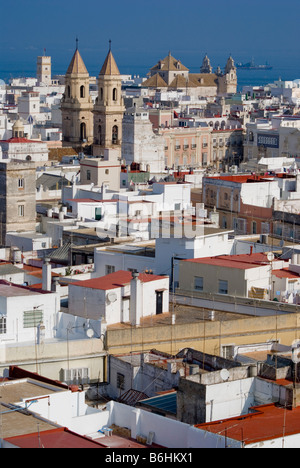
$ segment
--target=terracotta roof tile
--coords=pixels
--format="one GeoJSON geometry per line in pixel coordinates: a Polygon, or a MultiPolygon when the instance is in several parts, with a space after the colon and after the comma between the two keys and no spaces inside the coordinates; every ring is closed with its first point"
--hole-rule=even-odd
{"type": "Polygon", "coordinates": [[[142,83],[142,87],[153,87],[155,88],[168,87],[167,83],[165,82],[161,76],[157,73],[142,83]]]}
{"type": "MultiPolygon", "coordinates": [[[[102,277],[70,283],[71,284],[76,286],[89,288],[94,289],[105,290],[116,289],[129,284],[132,278],[132,274],[130,271],[120,270],[102,277]]],[[[165,276],[161,276],[155,275],[150,274],[140,273],[138,278],[144,283],[154,281],[165,278],[165,276]]]]}

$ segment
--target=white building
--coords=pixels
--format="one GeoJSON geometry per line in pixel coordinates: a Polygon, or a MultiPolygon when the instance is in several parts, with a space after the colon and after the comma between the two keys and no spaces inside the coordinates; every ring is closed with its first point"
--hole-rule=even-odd
{"type": "MultiPolygon", "coordinates": [[[[136,441],[142,439],[147,442],[148,451],[152,458],[160,461],[164,459],[164,451],[151,450],[152,443],[159,447],[175,449],[176,460],[191,462],[193,455],[188,449],[196,448],[298,448],[300,439],[299,406],[287,409],[284,405],[287,392],[286,388],[255,377],[231,382],[225,381],[220,384],[210,385],[208,408],[216,400],[215,414],[220,410],[231,411],[233,405],[240,410],[238,416],[228,418],[225,414],[219,419],[195,426],[171,419],[151,412],[113,401],[109,401],[102,409],[93,408],[86,403],[86,392],[62,387],[50,382],[41,382],[28,377],[21,379],[2,382],[0,390],[8,403],[14,405],[14,409],[26,410],[26,413],[18,411],[19,418],[29,419],[27,413],[39,418],[34,422],[38,425],[42,422],[41,430],[35,433],[37,447],[43,440],[43,431],[51,432],[44,423],[49,422],[99,443],[99,448],[111,448],[113,441],[115,449],[125,447],[136,446],[136,441]],[[130,440],[116,438],[112,430],[113,427],[126,430],[130,440]],[[179,459],[179,447],[186,450],[179,459]],[[8,395],[11,386],[11,399],[8,395]],[[229,395],[235,395],[232,400],[229,395]],[[249,408],[255,402],[256,406],[249,408]],[[16,390],[18,394],[16,401],[16,390]]],[[[19,447],[20,437],[6,437],[1,440],[1,446],[5,448],[19,447]]],[[[14,412],[10,409],[4,416],[9,423],[14,420],[14,412]]],[[[111,460],[120,453],[107,451],[105,460],[111,460]]],[[[61,430],[56,437],[62,437],[61,430]]],[[[21,435],[26,440],[26,432],[21,435]]],[[[21,436],[17,430],[14,435],[21,436]]],[[[31,434],[35,426],[31,425],[31,434]]],[[[29,427],[24,420],[25,428],[29,427]]],[[[51,428],[52,434],[56,428],[51,428]]],[[[45,440],[48,435],[44,432],[45,440]]]]}
{"type": "Polygon", "coordinates": [[[39,141],[35,140],[30,140],[24,137],[24,126],[21,120],[17,120],[13,126],[12,131],[12,137],[7,140],[1,140],[0,145],[2,152],[2,159],[15,159],[28,161],[41,162],[48,161],[48,147],[46,142],[39,141]]]}
{"type": "Polygon", "coordinates": [[[106,275],[109,269],[113,269],[113,271],[134,269],[141,273],[150,271],[157,275],[167,275],[170,277],[171,287],[178,287],[179,264],[182,259],[205,257],[209,251],[212,256],[223,254],[228,255],[231,253],[234,241],[228,238],[231,231],[200,226],[198,233],[193,237],[191,229],[190,234],[192,236],[188,237],[183,230],[181,236],[175,238],[173,228],[171,231],[167,226],[164,232],[164,237],[160,236],[151,241],[131,242],[105,247],[99,247],[95,249],[94,258],[96,275],[101,276],[106,275]]]}
{"type": "Polygon", "coordinates": [[[143,108],[138,109],[134,107],[135,108],[128,109],[124,115],[123,120],[122,158],[125,162],[127,166],[135,163],[139,165],[140,170],[146,171],[150,173],[151,177],[162,174],[165,169],[164,138],[154,133],[152,128],[152,124],[149,119],[149,113],[143,108]]]}
{"type": "Polygon", "coordinates": [[[32,290],[29,287],[13,284],[1,279],[0,284],[0,348],[4,349],[8,344],[12,344],[29,342],[36,342],[40,343],[45,339],[50,339],[54,337],[57,320],[57,314],[59,310],[59,302],[57,294],[53,292],[42,290],[32,290]]]}
{"type": "Polygon", "coordinates": [[[37,121],[39,117],[40,111],[40,96],[38,92],[28,91],[24,91],[21,95],[18,100],[18,112],[21,119],[27,120],[30,115],[33,119],[33,121],[37,121]]]}
{"type": "Polygon", "coordinates": [[[119,270],[104,276],[82,281],[74,282],[69,285],[69,314],[93,320],[104,321],[107,325],[124,322],[129,322],[138,326],[141,318],[162,313],[168,312],[169,304],[169,278],[165,277],[145,274],[136,274],[129,271],[125,271],[119,270]]]}

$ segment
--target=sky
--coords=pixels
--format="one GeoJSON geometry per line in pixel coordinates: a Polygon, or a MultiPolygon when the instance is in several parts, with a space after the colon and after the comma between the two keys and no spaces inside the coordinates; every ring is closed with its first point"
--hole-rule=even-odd
{"type": "Polygon", "coordinates": [[[0,69],[19,70],[35,70],[37,56],[43,54],[46,48],[46,55],[51,55],[53,73],[65,73],[76,46],[76,36],[79,41],[79,49],[90,74],[97,74],[100,70],[108,50],[109,39],[112,41],[112,49],[121,73],[133,73],[144,68],[145,73],[169,52],[194,72],[198,71],[204,56],[207,52],[214,67],[224,67],[230,53],[236,61],[247,62],[253,57],[257,63],[279,63],[293,67],[298,61],[300,70],[299,27],[300,9],[300,0],[205,0],[112,0],[50,0],[3,0],[1,7],[0,69]]]}

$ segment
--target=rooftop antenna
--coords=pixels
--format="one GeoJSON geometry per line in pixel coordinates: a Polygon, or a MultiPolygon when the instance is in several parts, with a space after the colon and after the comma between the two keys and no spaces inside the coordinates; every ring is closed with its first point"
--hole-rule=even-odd
{"type": "Polygon", "coordinates": [[[112,42],[110,38],[109,43],[109,51],[111,51],[111,42],[112,42]]]}
{"type": "Polygon", "coordinates": [[[78,37],[76,37],[76,50],[78,50],[78,44],[79,40],[78,42],[78,37]]]}

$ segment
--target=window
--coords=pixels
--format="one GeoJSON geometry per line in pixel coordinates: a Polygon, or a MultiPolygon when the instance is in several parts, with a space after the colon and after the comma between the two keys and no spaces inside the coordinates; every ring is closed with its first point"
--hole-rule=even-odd
{"type": "Polygon", "coordinates": [[[226,280],[219,280],[219,291],[218,289],[219,294],[228,294],[228,281],[226,280]]]}
{"type": "Polygon", "coordinates": [[[194,289],[198,291],[203,291],[203,277],[194,277],[194,289]]]}
{"type": "Polygon", "coordinates": [[[80,384],[88,384],[90,379],[89,378],[89,372],[90,374],[89,368],[73,368],[71,369],[61,369],[61,380],[66,383],[69,384],[73,383],[80,384]]]}
{"type": "Polygon", "coordinates": [[[24,188],[24,178],[19,178],[18,181],[18,188],[24,188]]]}
{"type": "Polygon", "coordinates": [[[257,224],[254,220],[252,223],[252,234],[257,234],[257,224]]]}
{"type": "Polygon", "coordinates": [[[80,88],[80,98],[85,98],[85,87],[82,85],[80,88]]]}
{"type": "Polygon", "coordinates": [[[225,345],[223,346],[222,347],[221,354],[223,358],[228,359],[232,359],[234,356],[234,346],[232,345],[225,345]]]}
{"type": "Polygon", "coordinates": [[[105,272],[106,276],[108,274],[114,273],[115,271],[115,266],[111,265],[106,265],[105,268],[105,272]]]}
{"type": "Polygon", "coordinates": [[[80,140],[82,141],[86,139],[86,125],[85,123],[81,123],[80,126],[80,140]]]}
{"type": "Polygon", "coordinates": [[[38,309],[33,309],[35,310],[25,311],[23,314],[23,328],[33,328],[39,325],[43,320],[43,311],[38,309]]]}
{"type": "Polygon", "coordinates": [[[138,273],[138,270],[134,268],[128,268],[128,271],[132,273],[138,273]]]}
{"type": "Polygon", "coordinates": [[[91,180],[91,171],[89,170],[86,171],[86,176],[87,180],[91,180]]]}
{"type": "Polygon", "coordinates": [[[113,90],[113,101],[117,101],[117,90],[115,87],[113,90]]]}
{"type": "Polygon", "coordinates": [[[7,330],[6,329],[6,317],[0,317],[0,334],[6,334],[7,330]]]}
{"type": "Polygon", "coordinates": [[[18,205],[18,216],[23,217],[24,217],[25,209],[24,205],[18,205]]]}
{"type": "Polygon", "coordinates": [[[105,172],[106,175],[109,175],[109,169],[106,169],[105,172]]]}
{"type": "Polygon", "coordinates": [[[115,126],[113,126],[112,131],[112,144],[118,144],[118,128],[115,124],[115,126]]]}
{"type": "Polygon", "coordinates": [[[119,390],[124,390],[125,388],[125,376],[122,374],[121,373],[117,373],[117,388],[121,389],[119,390]]]}
{"type": "Polygon", "coordinates": [[[96,207],[95,210],[95,220],[101,220],[102,218],[102,208],[100,207],[96,207]]]}
{"type": "Polygon", "coordinates": [[[102,128],[100,124],[98,127],[98,141],[101,146],[102,144],[102,128]]]}

